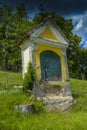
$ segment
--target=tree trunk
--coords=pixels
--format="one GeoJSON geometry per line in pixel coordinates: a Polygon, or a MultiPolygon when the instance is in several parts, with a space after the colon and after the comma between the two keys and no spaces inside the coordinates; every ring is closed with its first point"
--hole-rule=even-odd
{"type": "Polygon", "coordinates": [[[5,70],[8,70],[8,58],[6,58],[5,61],[5,70]]]}

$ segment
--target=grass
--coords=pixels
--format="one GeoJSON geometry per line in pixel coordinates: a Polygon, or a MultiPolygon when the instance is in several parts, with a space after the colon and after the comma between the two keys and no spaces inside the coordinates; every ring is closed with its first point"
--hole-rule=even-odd
{"type": "MultiPolygon", "coordinates": [[[[87,130],[87,122],[86,124],[87,116],[87,81],[72,79],[70,81],[72,94],[77,103],[71,109],[66,112],[62,113],[63,112],[48,112],[44,110],[40,109],[42,108],[42,106],[39,101],[37,104],[35,101],[33,101],[36,105],[39,111],[35,113],[31,113],[23,114],[13,109],[16,104],[22,104],[31,103],[31,101],[28,96],[25,95],[21,89],[13,89],[12,87],[7,91],[2,91],[5,89],[1,89],[0,94],[0,130],[79,130],[87,130]]],[[[12,73],[8,72],[8,83],[12,86],[13,84],[17,84],[22,85],[21,73],[12,73]]],[[[6,73],[1,71],[0,74],[0,82],[1,84],[5,84],[5,79],[6,73]]]]}
{"type": "Polygon", "coordinates": [[[19,73],[13,72],[15,73],[11,72],[0,71],[0,90],[3,89],[5,89],[6,85],[6,83],[8,83],[8,87],[12,87],[12,86],[17,84],[18,85],[22,85],[22,78],[21,73],[19,73]]]}
{"type": "Polygon", "coordinates": [[[72,94],[74,98],[75,100],[76,98],[77,103],[76,104],[73,108],[72,110],[75,112],[81,111],[79,112],[83,111],[81,112],[87,112],[87,81],[83,80],[71,79],[70,83],[71,81],[71,88],[72,94]]]}

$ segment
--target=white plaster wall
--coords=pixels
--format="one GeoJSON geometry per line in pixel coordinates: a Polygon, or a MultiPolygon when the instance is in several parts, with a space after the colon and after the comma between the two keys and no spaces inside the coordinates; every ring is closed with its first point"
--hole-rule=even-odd
{"type": "Polygon", "coordinates": [[[22,49],[22,73],[24,78],[24,75],[27,71],[27,67],[30,60],[32,63],[32,47],[30,46],[27,47],[22,49]]]}

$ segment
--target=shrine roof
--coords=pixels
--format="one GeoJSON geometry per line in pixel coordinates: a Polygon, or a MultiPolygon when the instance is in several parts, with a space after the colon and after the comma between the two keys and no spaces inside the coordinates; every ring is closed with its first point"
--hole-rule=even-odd
{"type": "Polygon", "coordinates": [[[48,17],[44,18],[42,22],[40,23],[30,31],[29,30],[26,34],[25,32],[25,36],[24,34],[19,40],[18,42],[17,40],[17,44],[20,46],[23,42],[23,41],[31,36],[31,34],[32,34],[38,29],[42,26],[48,21],[52,21],[51,22],[55,27],[61,34],[67,43],[69,43],[69,41],[63,32],[58,26],[54,20],[53,20],[51,16],[46,16],[48,17]]]}

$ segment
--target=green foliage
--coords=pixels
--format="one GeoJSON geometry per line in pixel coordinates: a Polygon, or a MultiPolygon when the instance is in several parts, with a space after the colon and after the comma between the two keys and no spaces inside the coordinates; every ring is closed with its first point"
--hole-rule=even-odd
{"type": "Polygon", "coordinates": [[[87,79],[87,49],[82,49],[80,54],[79,57],[79,61],[78,61],[79,63],[79,67],[81,71],[81,73],[84,77],[82,78],[87,79]]]}
{"type": "Polygon", "coordinates": [[[37,112],[38,113],[43,111],[44,113],[44,106],[42,101],[35,100],[34,103],[35,112],[37,112]]]}
{"type": "Polygon", "coordinates": [[[22,36],[28,31],[32,28],[32,23],[29,21],[27,12],[24,5],[22,4],[20,4],[15,10],[14,12],[14,8],[13,8],[9,5],[2,5],[0,8],[0,62],[1,60],[0,64],[0,68],[2,69],[15,71],[19,71],[21,68],[21,50],[17,44],[16,43],[21,37],[22,36]]]}
{"type": "MultiPolygon", "coordinates": [[[[40,101],[33,101],[27,96],[25,95],[21,89],[9,89],[9,91],[0,91],[0,130],[79,130],[87,130],[87,122],[86,124],[87,116],[87,81],[74,79],[70,79],[72,94],[75,100],[76,100],[76,104],[69,110],[68,111],[63,113],[57,112],[51,112],[43,111],[43,103],[40,101]],[[23,114],[15,110],[14,111],[14,106],[18,104],[32,104],[32,102],[35,106],[36,111],[35,113],[31,113],[23,114]]],[[[9,82],[11,85],[12,81],[16,83],[17,84],[19,83],[18,79],[16,79],[19,77],[19,73],[7,73],[10,75],[10,79],[11,79],[9,82]],[[18,74],[18,77],[17,76],[18,74]]],[[[2,82],[2,80],[5,76],[5,72],[0,72],[0,82],[2,82]]]]}
{"type": "Polygon", "coordinates": [[[27,90],[32,90],[33,88],[33,87],[35,80],[35,72],[33,66],[31,62],[29,62],[27,69],[27,71],[24,77],[23,85],[24,87],[24,91],[27,92],[27,90]]]}
{"type": "Polygon", "coordinates": [[[72,107],[71,111],[74,112],[79,112],[77,111],[82,112],[87,112],[87,102],[86,104],[87,96],[87,81],[86,80],[82,80],[72,79],[70,80],[71,84],[71,88],[72,94],[74,98],[76,101],[76,105],[72,107]]]}
{"type": "Polygon", "coordinates": [[[16,72],[12,72],[6,71],[7,72],[3,71],[0,71],[0,91],[3,90],[5,90],[6,86],[6,77],[8,77],[8,89],[11,87],[15,86],[13,85],[17,85],[21,86],[22,84],[22,77],[21,73],[16,72]]]}
{"type": "Polygon", "coordinates": [[[61,16],[57,16],[54,12],[46,12],[41,10],[43,10],[42,3],[40,9],[41,12],[36,15],[32,21],[31,23],[29,20],[29,19],[27,11],[23,3],[21,3],[15,8],[15,12],[14,9],[14,8],[9,5],[4,5],[0,4],[0,62],[0,69],[7,70],[16,71],[20,71],[21,69],[21,51],[19,47],[16,43],[25,33],[30,31],[31,30],[41,22],[45,17],[50,16],[53,18],[56,23],[64,33],[69,40],[69,46],[67,50],[67,55],[69,67],[70,75],[71,77],[80,78],[80,80],[82,76],[80,75],[84,73],[86,80],[87,78],[87,64],[85,63],[85,59],[82,64],[81,60],[85,57],[87,57],[86,54],[87,56],[85,49],[83,52],[82,50],[79,45],[79,44],[81,41],[81,37],[78,36],[72,32],[73,28],[72,19],[66,19],[61,16]],[[83,66],[85,67],[82,67],[83,66]]]}
{"type": "Polygon", "coordinates": [[[20,3],[17,7],[17,14],[18,14],[20,18],[24,18],[25,20],[27,17],[27,13],[24,3],[20,3]]]}
{"type": "MultiPolygon", "coordinates": [[[[73,95],[74,97],[77,101],[76,105],[72,107],[72,109],[67,112],[62,113],[56,112],[52,112],[42,111],[42,103],[39,101],[34,103],[37,113],[29,114],[31,113],[23,114],[19,112],[14,110],[14,106],[18,104],[23,104],[27,103],[28,104],[33,102],[28,99],[30,98],[26,96],[22,91],[23,90],[15,89],[10,89],[8,92],[4,91],[0,92],[0,112],[1,110],[0,117],[0,129],[7,130],[25,130],[23,129],[30,130],[46,130],[44,129],[51,130],[59,130],[57,129],[64,130],[78,130],[76,129],[82,130],[86,130],[87,128],[87,123],[83,123],[87,120],[87,105],[86,105],[87,100],[86,95],[82,97],[82,91],[81,86],[82,88],[82,83],[85,85],[86,85],[87,83],[87,81],[83,81],[79,80],[71,79],[71,83],[72,91],[74,95],[73,95]]],[[[85,86],[85,90],[87,93],[87,87],[85,86]]]]}

